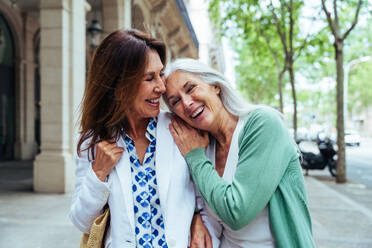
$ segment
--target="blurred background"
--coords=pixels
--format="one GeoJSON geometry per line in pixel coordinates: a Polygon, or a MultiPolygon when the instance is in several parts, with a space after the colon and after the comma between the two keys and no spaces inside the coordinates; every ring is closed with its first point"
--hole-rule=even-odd
{"type": "Polygon", "coordinates": [[[287,124],[303,155],[302,165],[307,183],[315,237],[319,247],[372,247],[372,14],[372,0],[366,0],[182,0],[0,0],[0,247],[77,247],[80,235],[67,218],[69,203],[74,184],[74,161],[75,143],[78,132],[79,106],[83,94],[87,70],[93,51],[105,36],[119,28],[137,28],[165,41],[168,49],[168,60],[183,57],[197,58],[225,74],[233,86],[251,103],[269,105],[282,112],[287,124]]]}

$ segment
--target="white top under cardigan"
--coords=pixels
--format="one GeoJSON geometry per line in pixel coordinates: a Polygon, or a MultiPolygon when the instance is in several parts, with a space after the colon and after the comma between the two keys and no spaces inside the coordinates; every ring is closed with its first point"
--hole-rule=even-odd
{"type": "MultiPolygon", "coordinates": [[[[203,205],[202,217],[211,234],[214,248],[254,248],[274,248],[274,240],[270,228],[268,214],[268,207],[267,205],[254,220],[246,226],[240,230],[236,231],[233,230],[219,219],[211,209],[207,205],[204,201],[203,205]]],[[[239,147],[238,142],[239,134],[245,122],[245,117],[239,119],[233,135],[226,163],[226,166],[222,178],[227,182],[232,183],[238,161],[238,155],[239,147]]],[[[215,140],[211,138],[211,143],[206,152],[207,157],[211,160],[212,164],[215,164],[215,140]]]]}
{"type": "MultiPolygon", "coordinates": [[[[135,231],[132,190],[132,183],[129,157],[126,149],[121,158],[109,176],[108,182],[103,182],[98,179],[92,169],[92,163],[87,160],[87,152],[82,153],[82,156],[76,158],[76,183],[70,211],[70,218],[74,225],[83,232],[89,233],[90,227],[96,217],[100,214],[103,207],[108,202],[111,216],[110,229],[106,238],[105,247],[121,248],[128,247],[135,247],[135,231]]],[[[169,247],[184,248],[188,246],[190,226],[195,207],[195,193],[187,165],[173,140],[168,127],[170,120],[168,114],[162,112],[158,115],[156,154],[156,169],[158,186],[160,197],[161,206],[164,218],[166,239],[169,247]]],[[[121,137],[118,141],[119,146],[123,147],[126,145],[121,137]]]]}

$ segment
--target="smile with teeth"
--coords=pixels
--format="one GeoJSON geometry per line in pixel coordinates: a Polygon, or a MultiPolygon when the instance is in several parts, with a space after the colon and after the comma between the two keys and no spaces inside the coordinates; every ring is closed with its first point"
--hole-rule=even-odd
{"type": "Polygon", "coordinates": [[[191,118],[195,118],[200,115],[203,111],[204,110],[204,106],[202,106],[200,107],[190,115],[191,118]]]}
{"type": "Polygon", "coordinates": [[[158,104],[160,99],[161,98],[157,98],[155,99],[147,99],[146,101],[153,104],[158,104]]]}

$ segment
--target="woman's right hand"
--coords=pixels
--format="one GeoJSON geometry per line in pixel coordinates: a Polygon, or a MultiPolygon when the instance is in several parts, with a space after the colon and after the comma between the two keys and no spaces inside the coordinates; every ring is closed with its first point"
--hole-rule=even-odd
{"type": "Polygon", "coordinates": [[[92,166],[93,170],[98,178],[102,181],[105,182],[107,177],[111,172],[124,152],[124,148],[122,147],[117,146],[117,144],[114,140],[110,140],[108,141],[103,141],[99,142],[96,146],[96,155],[95,160],[92,166]]]}
{"type": "Polygon", "coordinates": [[[191,233],[190,248],[212,248],[212,240],[209,232],[207,228],[204,224],[201,216],[199,212],[198,214],[194,214],[191,225],[190,230],[191,233]]]}

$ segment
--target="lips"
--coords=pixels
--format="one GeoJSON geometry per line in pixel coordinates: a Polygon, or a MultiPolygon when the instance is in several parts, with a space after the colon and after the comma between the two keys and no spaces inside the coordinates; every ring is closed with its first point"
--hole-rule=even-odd
{"type": "Polygon", "coordinates": [[[190,118],[195,119],[199,116],[200,116],[200,115],[204,110],[205,106],[203,105],[199,107],[190,114],[192,115],[189,115],[190,118]]]}
{"type": "Polygon", "coordinates": [[[146,102],[150,103],[152,106],[157,107],[159,106],[160,102],[160,98],[154,98],[152,99],[146,99],[146,102]]]}

